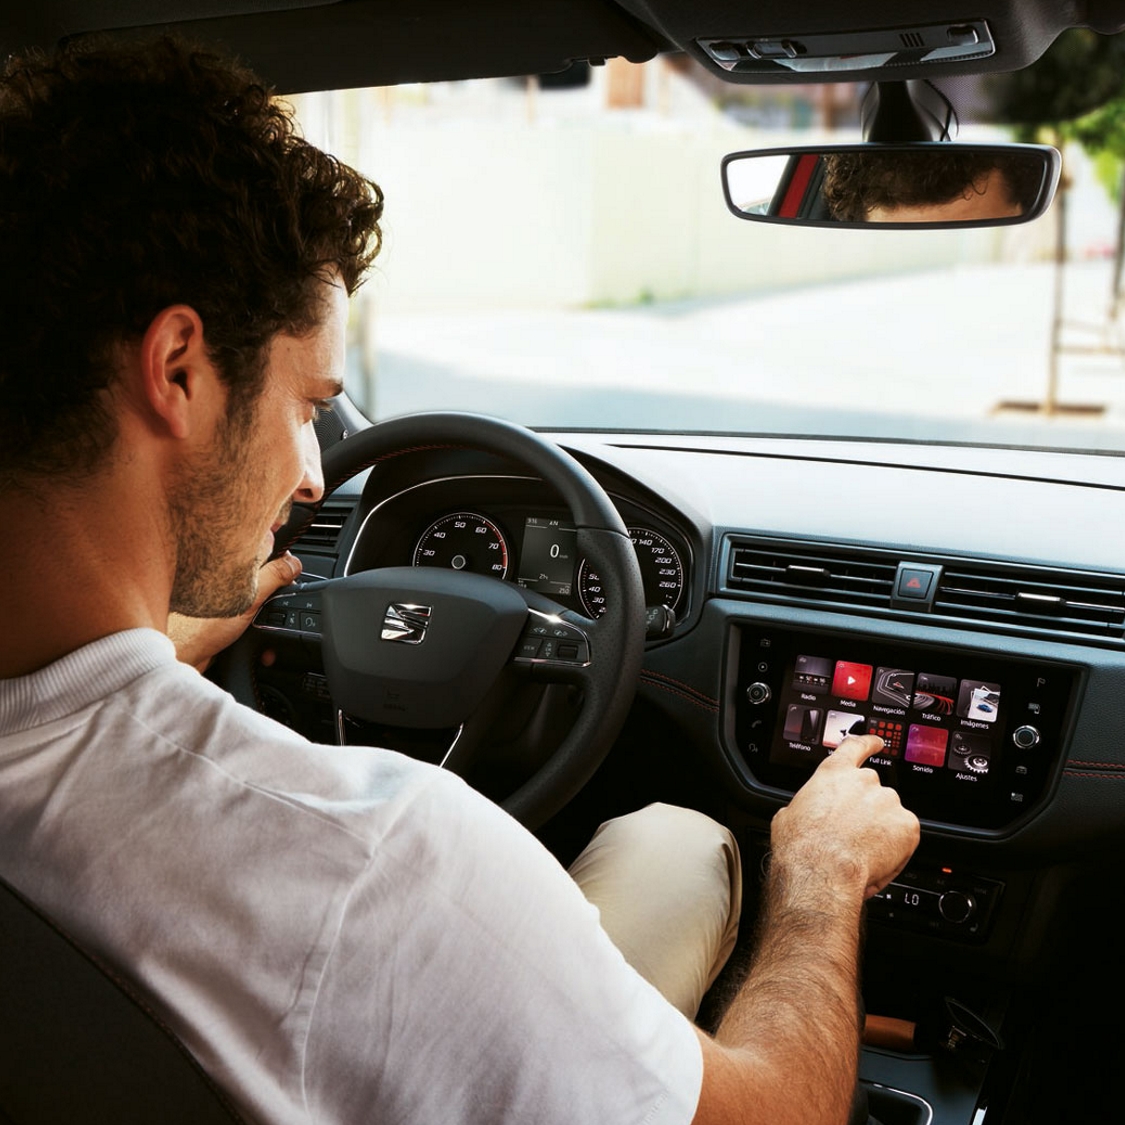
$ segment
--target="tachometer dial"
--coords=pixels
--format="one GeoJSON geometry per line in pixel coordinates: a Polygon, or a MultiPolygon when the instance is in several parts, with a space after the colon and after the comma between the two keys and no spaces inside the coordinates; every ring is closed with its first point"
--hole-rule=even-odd
{"type": "Polygon", "coordinates": [[[414,549],[413,566],[443,567],[496,577],[502,579],[508,574],[509,552],[507,542],[496,524],[477,513],[459,512],[442,517],[429,526],[420,537],[414,549]]]}
{"type": "MultiPolygon", "coordinates": [[[[646,606],[663,605],[674,612],[680,602],[684,586],[684,570],[678,553],[665,536],[646,528],[630,526],[628,530],[636,551],[643,581],[646,606]]],[[[578,592],[584,610],[592,619],[602,616],[608,609],[604,589],[599,576],[591,567],[588,559],[583,559],[578,572],[578,592]]]]}

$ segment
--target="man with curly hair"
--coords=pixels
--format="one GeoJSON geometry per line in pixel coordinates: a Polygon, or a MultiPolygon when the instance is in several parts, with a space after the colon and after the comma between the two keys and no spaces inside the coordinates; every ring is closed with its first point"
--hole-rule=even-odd
{"type": "Polygon", "coordinates": [[[856,1066],[856,971],[861,904],[901,870],[917,840],[918,823],[862,764],[880,740],[847,739],[775,822],[772,866],[758,960],[715,1040],[695,1030],[689,1016],[733,940],[739,889],[735,841],[725,829],[687,810],[643,811],[629,831],[650,874],[643,890],[602,832],[585,858],[607,900],[641,900],[642,937],[664,944],[671,914],[683,920],[692,986],[676,1007],[625,961],[576,884],[545,849],[501,810],[448,773],[376,748],[318,746],[238,703],[192,668],[241,630],[266,593],[297,576],[295,559],[267,560],[292,500],[318,501],[323,490],[313,419],[320,403],[341,391],[348,300],[378,248],[382,195],[373,183],[301,140],[285,111],[244,68],[166,39],[144,47],[109,47],[9,60],[0,89],[0,514],[8,531],[0,568],[8,609],[0,645],[0,874],[132,982],[249,1119],[272,1122],[536,1122],[839,1121],[851,1099],[856,1066]],[[170,611],[179,611],[180,657],[166,633],[170,611]]]}
{"type": "Polygon", "coordinates": [[[1017,151],[1007,154],[945,144],[933,151],[879,151],[877,147],[831,154],[824,158],[823,192],[832,219],[843,222],[897,223],[990,220],[1018,217],[1031,210],[1039,196],[1043,177],[1041,162],[1017,151]]]}

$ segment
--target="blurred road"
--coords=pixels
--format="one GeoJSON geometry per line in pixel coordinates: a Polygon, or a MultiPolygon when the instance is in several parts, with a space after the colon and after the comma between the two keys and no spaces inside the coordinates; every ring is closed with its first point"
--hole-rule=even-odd
{"type": "MultiPolygon", "coordinates": [[[[1046,395],[1054,267],[1039,264],[976,266],[811,287],[741,298],[588,310],[407,314],[379,319],[374,327],[378,356],[372,407],[379,418],[422,409],[466,409],[501,415],[538,426],[817,433],[1026,444],[1125,450],[1125,362],[1120,351],[1062,356],[1059,402],[1098,406],[1100,414],[1046,417],[996,409],[1004,401],[1041,402],[1046,395]]],[[[1120,344],[1125,333],[1106,329],[1111,263],[1102,259],[1067,267],[1065,342],[1085,347],[1120,344]]]]}

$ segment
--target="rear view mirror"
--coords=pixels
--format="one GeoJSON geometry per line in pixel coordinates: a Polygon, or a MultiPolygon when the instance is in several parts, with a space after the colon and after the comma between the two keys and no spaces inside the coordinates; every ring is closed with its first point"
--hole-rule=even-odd
{"type": "Polygon", "coordinates": [[[730,154],[722,160],[722,176],[727,205],[734,214],[747,220],[817,226],[904,228],[988,226],[1026,222],[1041,215],[1049,205],[1058,182],[1061,160],[1055,148],[1035,145],[985,145],[944,142],[902,144],[859,144],[751,151],[730,154]]]}

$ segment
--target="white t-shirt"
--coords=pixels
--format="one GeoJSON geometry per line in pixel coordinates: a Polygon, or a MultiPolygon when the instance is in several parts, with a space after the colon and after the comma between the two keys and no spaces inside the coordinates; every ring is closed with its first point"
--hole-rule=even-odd
{"type": "Polygon", "coordinates": [[[153,630],[133,630],[104,638],[27,677],[0,682],[0,872],[78,938],[137,982],[203,1065],[251,1117],[273,1122],[453,1124],[459,1122],[671,1123],[691,1121],[701,1084],[702,1056],[691,1024],[626,964],[602,930],[592,908],[550,854],[506,814],[451,775],[391,752],[355,747],[319,747],[245,707],[176,659],[170,640],[153,630]]]}

